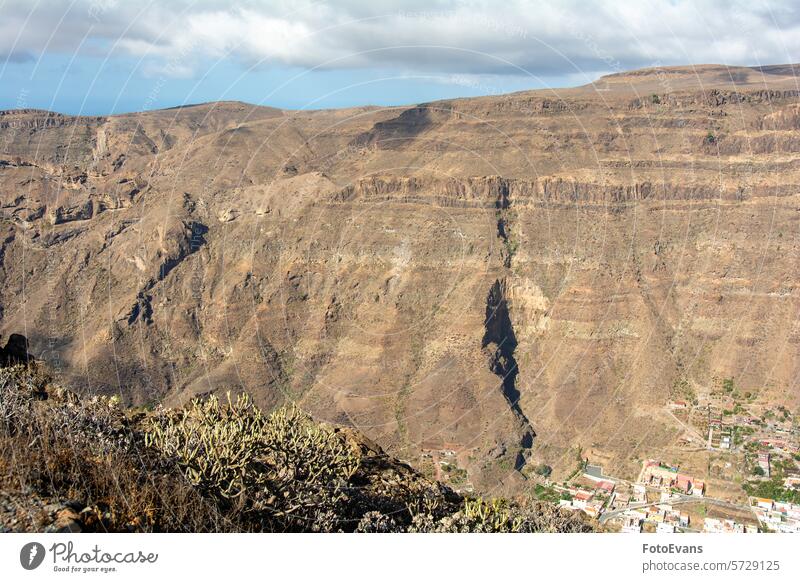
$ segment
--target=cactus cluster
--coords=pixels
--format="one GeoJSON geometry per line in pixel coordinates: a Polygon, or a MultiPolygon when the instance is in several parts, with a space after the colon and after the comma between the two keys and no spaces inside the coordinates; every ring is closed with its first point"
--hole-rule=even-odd
{"type": "MultiPolygon", "coordinates": [[[[143,439],[135,422],[127,415],[118,398],[102,396],[82,397],[53,383],[45,372],[35,365],[0,368],[0,491],[23,499],[27,497],[55,506],[69,502],[70,511],[78,507],[80,521],[73,519],[69,531],[201,531],[224,531],[228,523],[214,505],[206,501],[199,491],[186,484],[182,474],[155,452],[141,447],[143,439]]],[[[29,525],[36,524],[36,530],[51,528],[60,531],[50,514],[31,509],[27,511],[29,525]]],[[[5,527],[0,510],[0,532],[5,527]]]]}
{"type": "MultiPolygon", "coordinates": [[[[194,400],[187,411],[174,415],[163,414],[155,418],[145,434],[145,445],[159,450],[162,454],[178,463],[191,484],[213,494],[226,498],[238,497],[244,490],[247,471],[263,453],[263,436],[266,420],[259,410],[251,405],[247,396],[243,395],[231,402],[229,394],[227,405],[221,406],[216,396],[212,396],[205,400],[194,400]]],[[[250,475],[251,481],[258,482],[260,475],[250,475]]]]}
{"type": "Polygon", "coordinates": [[[348,482],[358,467],[358,456],[347,441],[333,429],[315,422],[294,405],[280,408],[268,415],[263,414],[245,394],[232,399],[229,393],[223,403],[215,395],[203,400],[194,400],[185,411],[178,413],[162,413],[154,417],[145,435],[145,445],[157,450],[180,467],[191,484],[216,497],[224,504],[231,504],[235,499],[247,511],[270,527],[292,528],[297,521],[312,520],[318,524],[345,499],[348,482]]]}
{"type": "Polygon", "coordinates": [[[505,500],[495,499],[488,501],[479,498],[472,500],[465,500],[463,512],[466,522],[473,524],[482,531],[512,533],[521,531],[524,521],[521,515],[513,513],[505,500]]]}
{"type": "Polygon", "coordinates": [[[433,519],[427,514],[417,514],[407,531],[423,533],[523,533],[546,532],[581,533],[593,531],[593,527],[588,522],[573,514],[566,512],[551,504],[533,503],[517,503],[501,498],[488,499],[475,498],[465,500],[457,512],[439,519],[433,519]]]}
{"type": "Polygon", "coordinates": [[[446,533],[465,533],[470,532],[493,533],[516,533],[522,531],[525,523],[524,514],[517,508],[512,506],[504,499],[497,499],[485,500],[481,498],[465,499],[459,511],[438,520],[432,520],[428,514],[418,514],[414,519],[410,531],[429,533],[435,532],[446,533]]]}
{"type": "Polygon", "coordinates": [[[48,377],[31,368],[0,368],[0,469],[0,490],[83,506],[73,525],[85,531],[273,531],[448,532],[569,532],[593,530],[588,522],[551,504],[520,500],[465,498],[440,483],[430,481],[407,465],[396,460],[353,430],[320,424],[293,405],[263,413],[247,396],[197,399],[181,410],[161,408],[147,412],[125,409],[116,398],[102,396],[84,397],[51,383],[48,377]]]}

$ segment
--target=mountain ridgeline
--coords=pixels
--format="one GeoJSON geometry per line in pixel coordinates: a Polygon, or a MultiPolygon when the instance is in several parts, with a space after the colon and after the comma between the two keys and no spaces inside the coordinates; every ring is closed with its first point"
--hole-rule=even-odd
{"type": "Polygon", "coordinates": [[[199,395],[246,391],[264,411],[294,403],[320,420],[356,428],[391,453],[419,467],[426,456],[448,451],[476,491],[519,492],[529,487],[530,467],[547,463],[557,480],[573,472],[577,452],[618,475],[634,478],[642,460],[672,445],[681,429],[661,411],[678,383],[700,393],[711,391],[719,378],[732,378],[762,402],[797,407],[800,354],[800,228],[800,94],[791,67],[735,68],[710,65],[645,70],[605,77],[584,87],[445,101],[406,107],[289,111],[224,102],[113,116],[75,117],[31,109],[0,112],[0,333],[24,332],[34,352],[76,392],[118,397],[131,406],[183,406],[199,395]]]}

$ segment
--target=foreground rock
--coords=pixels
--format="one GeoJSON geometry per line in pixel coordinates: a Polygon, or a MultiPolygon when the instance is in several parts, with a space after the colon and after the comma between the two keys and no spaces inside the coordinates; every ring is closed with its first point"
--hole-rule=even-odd
{"type": "Polygon", "coordinates": [[[68,533],[107,531],[303,531],[422,532],[471,531],[502,532],[533,531],[593,531],[594,524],[578,515],[561,512],[556,506],[524,500],[465,498],[439,483],[429,481],[406,464],[387,456],[379,447],[355,431],[316,423],[297,408],[282,408],[266,416],[244,396],[198,400],[183,409],[159,409],[149,412],[122,409],[116,400],[104,397],[83,398],[54,384],[36,368],[17,366],[0,368],[0,528],[4,531],[38,531],[68,533]]]}

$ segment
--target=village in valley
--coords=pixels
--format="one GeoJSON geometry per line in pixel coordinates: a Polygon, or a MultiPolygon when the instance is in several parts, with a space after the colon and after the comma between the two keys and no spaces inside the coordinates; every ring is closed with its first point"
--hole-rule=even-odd
{"type": "Polygon", "coordinates": [[[673,533],[685,532],[736,533],[774,532],[800,533],[800,429],[793,414],[785,406],[768,407],[756,404],[756,394],[738,391],[733,379],[721,379],[718,389],[705,398],[698,398],[683,385],[682,397],[672,399],[666,403],[664,412],[679,428],[678,451],[687,453],[669,456],[690,459],[702,454],[707,466],[701,467],[696,460],[687,467],[661,459],[643,459],[638,477],[633,481],[603,475],[601,467],[586,463],[583,473],[572,481],[553,487],[562,494],[561,507],[583,511],[618,531],[635,533],[642,532],[673,533]]]}
{"type": "MultiPolygon", "coordinates": [[[[632,480],[604,473],[603,467],[582,456],[575,471],[564,481],[551,480],[551,468],[542,464],[529,470],[533,494],[537,498],[558,503],[563,509],[583,512],[602,523],[608,530],[629,533],[679,533],[684,532],[739,533],[779,532],[800,534],[800,429],[793,414],[784,406],[766,407],[755,403],[755,396],[748,392],[740,394],[731,378],[719,381],[719,389],[704,399],[684,391],[664,404],[663,414],[674,422],[678,430],[677,455],[670,451],[670,459],[646,458],[641,460],[638,475],[632,480]],[[675,462],[676,457],[686,462],[675,462]]],[[[451,448],[428,446],[423,453],[423,459],[431,476],[465,494],[474,490],[463,462],[464,453],[451,448]]]]}

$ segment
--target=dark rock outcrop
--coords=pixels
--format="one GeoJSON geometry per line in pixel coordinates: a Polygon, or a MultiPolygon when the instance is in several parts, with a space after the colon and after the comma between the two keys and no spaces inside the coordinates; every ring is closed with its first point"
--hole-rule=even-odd
{"type": "Polygon", "coordinates": [[[0,366],[9,366],[21,364],[27,364],[35,360],[34,356],[28,352],[29,346],[28,340],[24,335],[13,333],[9,337],[4,348],[0,348],[0,366]]]}

